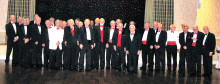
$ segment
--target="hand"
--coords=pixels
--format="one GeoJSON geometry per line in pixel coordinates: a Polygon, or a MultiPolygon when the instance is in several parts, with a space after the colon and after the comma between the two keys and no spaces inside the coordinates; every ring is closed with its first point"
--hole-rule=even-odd
{"type": "Polygon", "coordinates": [[[116,51],[116,46],[114,46],[114,50],[116,51]]]}
{"type": "Polygon", "coordinates": [[[67,46],[67,41],[64,42],[65,46],[67,46]]]}
{"type": "Polygon", "coordinates": [[[150,49],[153,49],[153,45],[152,46],[151,44],[150,49]]]}
{"type": "Polygon", "coordinates": [[[24,39],[24,43],[26,44],[29,40],[30,39],[24,39]]]}
{"type": "Polygon", "coordinates": [[[83,45],[81,43],[80,45],[80,49],[83,49],[83,45]]]}
{"type": "Polygon", "coordinates": [[[91,45],[91,49],[95,48],[94,47],[94,45],[91,45]]]}
{"type": "Polygon", "coordinates": [[[38,41],[36,41],[35,44],[38,45],[38,41]]]}
{"type": "Polygon", "coordinates": [[[160,47],[158,44],[157,48],[159,49],[160,47]]]}
{"type": "Polygon", "coordinates": [[[56,45],[58,46],[60,43],[61,42],[57,42],[56,45]]]}
{"type": "Polygon", "coordinates": [[[183,47],[186,51],[187,47],[186,46],[183,47]]]}
{"type": "Polygon", "coordinates": [[[211,52],[210,51],[209,56],[212,56],[214,54],[211,52]]]}
{"type": "Polygon", "coordinates": [[[45,47],[45,43],[44,44],[43,42],[42,47],[45,47]]]}
{"type": "Polygon", "coordinates": [[[106,44],[106,48],[110,47],[108,46],[110,45],[106,44]]]}
{"type": "Polygon", "coordinates": [[[194,39],[192,40],[197,41],[197,39],[193,37],[190,39],[194,39]]]}
{"type": "Polygon", "coordinates": [[[94,48],[96,46],[95,42],[94,44],[94,48]]]}
{"type": "Polygon", "coordinates": [[[141,51],[139,51],[138,50],[137,55],[140,55],[141,53],[141,51]]]}
{"type": "Polygon", "coordinates": [[[77,39],[77,45],[79,45],[79,41],[77,39]]]}
{"type": "Polygon", "coordinates": [[[18,36],[14,37],[13,43],[14,42],[16,42],[18,40],[18,36]]]}
{"type": "Polygon", "coordinates": [[[129,51],[126,51],[126,54],[129,54],[129,51]]]}
{"type": "Polygon", "coordinates": [[[180,49],[176,50],[179,52],[177,53],[180,53],[180,49]]]}

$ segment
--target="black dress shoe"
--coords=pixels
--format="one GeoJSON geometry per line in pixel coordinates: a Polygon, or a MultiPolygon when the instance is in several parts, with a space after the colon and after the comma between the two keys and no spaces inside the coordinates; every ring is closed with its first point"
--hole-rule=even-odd
{"type": "Polygon", "coordinates": [[[186,75],[184,74],[179,74],[179,77],[184,77],[186,75]]]}
{"type": "Polygon", "coordinates": [[[79,72],[83,72],[83,69],[80,69],[79,72]]]}
{"type": "Polygon", "coordinates": [[[140,67],[140,70],[146,70],[146,67],[140,67]]]}

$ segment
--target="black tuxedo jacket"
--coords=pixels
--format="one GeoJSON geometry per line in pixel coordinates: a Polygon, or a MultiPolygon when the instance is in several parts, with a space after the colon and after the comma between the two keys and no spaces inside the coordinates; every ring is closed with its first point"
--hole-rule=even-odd
{"type": "Polygon", "coordinates": [[[38,45],[42,45],[41,44],[46,42],[45,37],[46,39],[46,34],[47,28],[45,26],[41,26],[41,35],[40,32],[38,29],[38,28],[37,24],[33,24],[35,25],[31,25],[32,30],[31,28],[32,34],[31,38],[32,36],[32,41],[35,42],[36,42],[38,41],[38,45]]]}
{"type": "MultiPolygon", "coordinates": [[[[191,47],[193,49],[192,52],[192,53],[201,54],[202,50],[202,46],[204,35],[203,33],[198,31],[197,36],[196,40],[197,39],[195,48],[194,50],[192,45],[191,47]]],[[[194,34],[194,33],[193,31],[192,34],[192,38],[194,34]]],[[[193,44],[193,39],[192,42],[193,44]]]]}
{"type": "Polygon", "coordinates": [[[204,48],[204,52],[202,53],[208,53],[213,52],[213,56],[215,52],[214,52],[216,44],[215,34],[214,36],[214,34],[209,32],[205,42],[204,48]]]}
{"type": "MultiPolygon", "coordinates": [[[[121,42],[121,46],[122,48],[126,47],[126,43],[127,39],[126,40],[126,35],[128,35],[126,31],[124,29],[122,32],[121,42]]],[[[118,36],[119,30],[117,29],[115,29],[115,34],[113,36],[113,40],[112,38],[113,44],[113,45],[117,46],[118,40],[118,36]]]]}
{"type": "MultiPolygon", "coordinates": [[[[155,34],[153,29],[149,28],[147,39],[147,46],[154,45],[155,38],[155,34]]],[[[142,40],[145,30],[146,29],[142,29],[140,32],[142,37],[141,36],[141,40],[142,40]]]]}
{"type": "MultiPolygon", "coordinates": [[[[80,32],[79,39],[79,43],[84,45],[88,44],[87,36],[86,31],[86,29],[84,25],[83,27],[79,28],[80,32]]],[[[94,30],[90,27],[89,26],[91,37],[91,42],[90,40],[91,44],[94,44],[95,43],[94,34],[95,36],[94,30]]]]}
{"type": "Polygon", "coordinates": [[[189,32],[187,32],[186,42],[183,40],[185,39],[184,36],[184,32],[183,32],[179,34],[179,42],[181,46],[181,49],[179,50],[184,50],[184,48],[182,47],[187,46],[185,47],[190,48],[192,45],[192,41],[191,37],[192,39],[192,34],[189,32]]]}
{"type": "Polygon", "coordinates": [[[161,31],[160,36],[159,34],[158,42],[156,42],[156,34],[155,37],[155,45],[159,45],[161,49],[162,48],[165,47],[167,39],[167,32],[165,31],[161,31]]]}
{"type": "Polygon", "coordinates": [[[138,52],[136,51],[141,50],[141,36],[139,32],[135,32],[133,39],[133,41],[131,41],[130,36],[130,32],[128,32],[126,36],[126,50],[128,50],[130,52],[138,52]]]}
{"type": "MultiPolygon", "coordinates": [[[[111,43],[109,42],[110,38],[110,35],[111,27],[108,27],[108,33],[107,42],[105,43],[111,43]]],[[[113,41],[114,36],[116,33],[117,35],[116,30],[119,30],[115,27],[113,34],[112,40],[113,41]]],[[[113,43],[114,42],[112,42],[112,43],[113,43]]]]}
{"type": "Polygon", "coordinates": [[[18,36],[19,34],[19,29],[17,24],[14,25],[16,25],[16,29],[17,33],[15,33],[15,31],[11,22],[10,21],[7,25],[6,23],[6,27],[4,28],[6,28],[6,32],[8,39],[7,38],[7,43],[13,43],[14,37],[18,36]]]}
{"type": "MultiPolygon", "coordinates": [[[[96,39],[95,37],[95,43],[101,43],[101,38],[100,25],[95,27],[94,26],[95,31],[95,35],[96,39]]],[[[106,44],[108,40],[108,31],[107,27],[104,26],[103,31],[104,29],[103,40],[103,44],[106,44]]]]}
{"type": "Polygon", "coordinates": [[[27,34],[25,36],[25,31],[24,24],[20,29],[19,38],[19,42],[23,44],[24,43],[24,39],[28,39],[26,38],[30,39],[31,37],[31,33],[30,26],[27,25],[27,34]]]}
{"type": "Polygon", "coordinates": [[[79,39],[79,35],[80,33],[78,28],[74,26],[74,37],[72,34],[70,26],[66,26],[68,27],[65,27],[64,32],[64,38],[63,42],[67,41],[67,47],[73,47],[74,44],[77,44],[77,40],[79,39]]]}

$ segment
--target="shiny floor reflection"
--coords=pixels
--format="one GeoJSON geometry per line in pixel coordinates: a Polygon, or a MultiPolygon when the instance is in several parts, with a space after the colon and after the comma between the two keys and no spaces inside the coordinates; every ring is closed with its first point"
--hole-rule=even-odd
{"type": "Polygon", "coordinates": [[[213,73],[212,78],[206,79],[202,77],[186,77],[188,76],[183,77],[179,77],[177,73],[177,75],[172,75],[171,73],[167,72],[162,72],[158,73],[152,72],[145,71],[147,72],[138,71],[138,74],[136,74],[125,72],[121,72],[113,70],[106,70],[102,71],[98,70],[94,70],[90,72],[79,72],[64,70],[60,70],[60,71],[44,69],[44,68],[39,69],[31,68],[27,69],[19,67],[19,66],[14,67],[10,66],[12,65],[6,66],[3,60],[0,60],[0,68],[1,66],[0,73],[0,84],[219,84],[220,82],[220,71],[215,69],[213,69],[213,73]]]}

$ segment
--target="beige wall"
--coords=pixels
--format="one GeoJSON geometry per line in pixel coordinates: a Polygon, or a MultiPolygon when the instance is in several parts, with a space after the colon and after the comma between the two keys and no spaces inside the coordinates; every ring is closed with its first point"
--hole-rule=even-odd
{"type": "Polygon", "coordinates": [[[4,43],[5,41],[5,29],[4,25],[6,24],[7,18],[8,4],[8,0],[0,0],[0,7],[1,5],[0,10],[0,18],[1,16],[0,25],[0,43],[4,43]]]}

